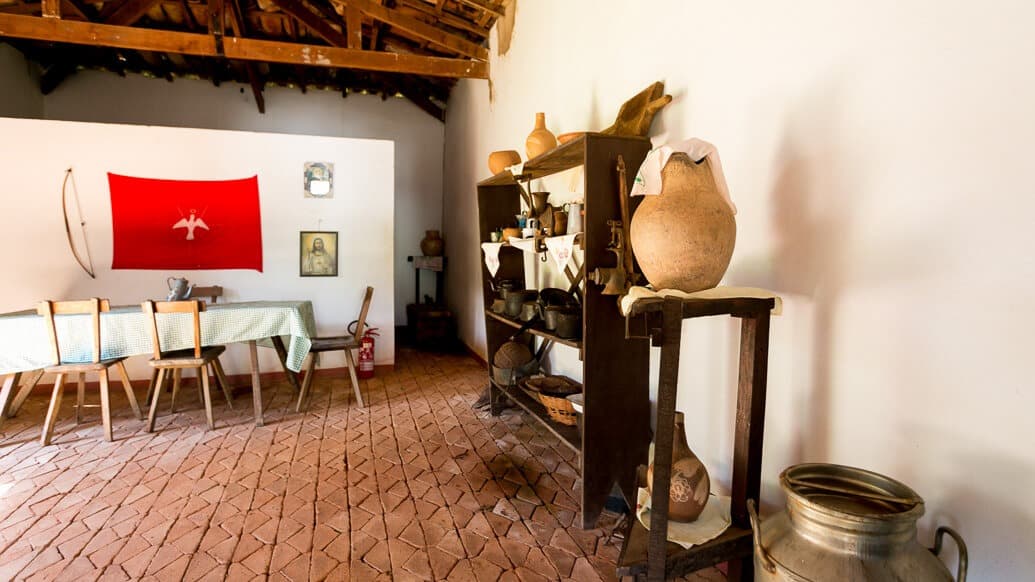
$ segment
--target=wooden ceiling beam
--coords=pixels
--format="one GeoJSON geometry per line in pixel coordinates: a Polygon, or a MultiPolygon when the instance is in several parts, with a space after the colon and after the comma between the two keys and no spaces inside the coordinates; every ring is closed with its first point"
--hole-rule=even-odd
{"type": "Polygon", "coordinates": [[[434,26],[407,15],[397,10],[389,8],[368,0],[348,0],[347,7],[352,8],[357,8],[369,16],[389,25],[406,31],[418,37],[463,55],[483,60],[488,60],[488,49],[455,35],[446,32],[434,26]]]}
{"type": "MultiPolygon", "coordinates": [[[[257,108],[260,114],[265,114],[265,105],[263,92],[264,86],[264,82],[258,72],[255,63],[245,61],[244,65],[249,84],[255,100],[257,108]]],[[[230,23],[234,36],[243,38],[246,32],[246,25],[242,14],[239,0],[231,0],[229,5],[231,17],[230,23]]]]}
{"type": "Polygon", "coordinates": [[[60,0],[41,0],[41,11],[43,17],[52,18],[61,18],[61,4],[60,0]]]}
{"type": "Polygon", "coordinates": [[[477,61],[371,51],[231,37],[223,39],[223,55],[217,51],[215,39],[209,35],[120,26],[7,14],[0,14],[0,37],[20,38],[95,46],[103,46],[139,50],[146,50],[212,57],[220,56],[235,59],[336,68],[346,68],[458,78],[488,78],[488,63],[477,61]]]}
{"type": "Polygon", "coordinates": [[[322,16],[315,13],[305,4],[299,0],[273,0],[273,3],[286,13],[298,20],[315,34],[334,47],[349,47],[348,40],[344,34],[335,28],[322,16]]]}
{"type": "Polygon", "coordinates": [[[346,9],[346,14],[347,47],[351,49],[363,49],[362,18],[360,11],[350,5],[346,9]]]}
{"type": "Polygon", "coordinates": [[[120,4],[117,8],[103,19],[106,24],[128,26],[140,20],[158,0],[127,0],[120,4]]]}
{"type": "Polygon", "coordinates": [[[503,17],[504,15],[500,8],[492,6],[485,2],[478,0],[457,0],[461,3],[481,10],[496,17],[503,17]]]}
{"type": "Polygon", "coordinates": [[[399,5],[430,16],[440,23],[461,30],[471,33],[478,36],[483,39],[489,37],[489,29],[480,27],[473,23],[463,18],[457,16],[447,11],[436,12],[435,6],[430,5],[422,0],[398,0],[399,5]]]}

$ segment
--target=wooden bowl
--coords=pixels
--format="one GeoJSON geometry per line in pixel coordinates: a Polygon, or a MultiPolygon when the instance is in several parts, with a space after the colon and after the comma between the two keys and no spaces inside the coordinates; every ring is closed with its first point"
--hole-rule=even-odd
{"type": "Polygon", "coordinates": [[[522,234],[520,228],[514,227],[503,228],[502,234],[503,242],[508,242],[510,238],[521,238],[522,234]]]}
{"type": "Polygon", "coordinates": [[[573,140],[587,133],[583,131],[579,131],[577,132],[570,132],[558,135],[556,140],[561,144],[563,144],[573,140]]]}

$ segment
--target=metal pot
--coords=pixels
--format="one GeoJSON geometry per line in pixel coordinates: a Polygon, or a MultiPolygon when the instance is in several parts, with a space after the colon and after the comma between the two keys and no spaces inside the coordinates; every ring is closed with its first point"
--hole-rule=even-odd
{"type": "Polygon", "coordinates": [[[535,290],[512,290],[507,293],[505,301],[505,312],[508,317],[517,318],[521,313],[523,304],[528,301],[535,301],[539,292],[535,290]]]}
{"type": "Polygon", "coordinates": [[[578,337],[581,333],[581,310],[577,308],[567,308],[558,312],[556,316],[556,333],[558,337],[569,339],[578,337]]]}
{"type": "Polygon", "coordinates": [[[566,307],[555,305],[549,305],[542,309],[542,315],[545,329],[549,331],[554,331],[557,327],[557,323],[558,315],[566,309],[566,307]]]}
{"type": "Polygon", "coordinates": [[[888,477],[858,468],[829,464],[803,464],[789,467],[780,476],[781,485],[787,497],[787,510],[760,523],[753,502],[749,500],[748,507],[754,534],[755,582],[788,581],[798,582],[855,581],[879,582],[930,581],[946,582],[954,580],[947,568],[936,556],[940,551],[944,534],[949,534],[958,546],[959,559],[956,582],[966,582],[967,550],[962,538],[951,527],[938,527],[934,548],[928,550],[917,541],[916,521],[924,514],[923,500],[909,487],[888,477]]]}

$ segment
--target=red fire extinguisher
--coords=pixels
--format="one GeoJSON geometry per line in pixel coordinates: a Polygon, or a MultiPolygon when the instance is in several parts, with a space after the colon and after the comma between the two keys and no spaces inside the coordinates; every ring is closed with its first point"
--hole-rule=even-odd
{"type": "MultiPolygon", "coordinates": [[[[375,336],[379,335],[376,328],[367,328],[360,339],[359,356],[357,376],[362,379],[368,379],[374,377],[374,364],[375,336]]],[[[349,327],[349,332],[355,335],[356,331],[353,325],[359,322],[353,321],[349,327]]]]}

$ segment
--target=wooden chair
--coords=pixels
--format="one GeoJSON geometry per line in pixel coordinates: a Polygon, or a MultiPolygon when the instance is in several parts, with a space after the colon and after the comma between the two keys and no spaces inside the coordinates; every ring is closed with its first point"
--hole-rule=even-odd
{"type": "Polygon", "coordinates": [[[100,313],[110,311],[110,302],[106,299],[93,298],[88,300],[72,301],[45,301],[40,303],[37,311],[44,319],[50,341],[54,365],[44,368],[43,372],[57,374],[41,437],[41,444],[50,445],[54,427],[60,407],[65,385],[65,375],[78,374],[76,424],[80,423],[82,410],[85,406],[85,373],[90,372],[99,372],[101,411],[105,435],[108,441],[113,441],[110,405],[108,369],[114,366],[118,371],[129,402],[137,417],[141,418],[141,412],[124,365],[124,358],[101,359],[101,336],[100,313]],[[92,358],[90,362],[82,363],[62,362],[55,320],[55,315],[89,315],[92,328],[92,358]]]}
{"type": "Polygon", "coordinates": [[[204,311],[205,303],[197,300],[184,301],[146,301],[142,303],[142,308],[150,323],[150,329],[153,341],[154,357],[147,363],[157,370],[157,376],[149,393],[150,403],[147,430],[153,432],[158,402],[162,391],[162,386],[170,371],[174,377],[170,409],[174,413],[175,400],[179,389],[179,373],[184,369],[195,369],[201,384],[202,399],[205,407],[207,422],[210,429],[214,428],[211,401],[209,378],[206,368],[211,368],[229,403],[232,399],[229,390],[229,386],[218,358],[225,350],[224,346],[201,347],[200,313],[204,311]],[[182,350],[162,352],[156,314],[181,314],[191,314],[193,321],[193,348],[182,350]]]}
{"type": "Polygon", "coordinates": [[[349,335],[319,338],[313,338],[310,350],[310,359],[299,395],[296,411],[300,413],[309,394],[315,371],[316,363],[316,354],[324,352],[344,350],[350,377],[357,401],[360,407],[364,406],[356,371],[356,366],[352,351],[360,348],[359,339],[363,336],[366,325],[366,319],[371,302],[374,289],[368,286],[366,289],[360,313],[358,317],[355,335],[349,335]]]}
{"type": "Polygon", "coordinates": [[[190,296],[192,299],[208,297],[213,304],[217,303],[218,298],[223,296],[223,287],[216,285],[218,286],[195,286],[192,288],[190,296]]]}

